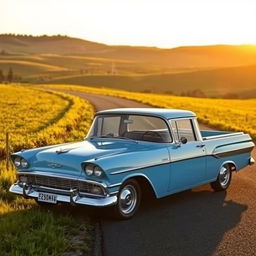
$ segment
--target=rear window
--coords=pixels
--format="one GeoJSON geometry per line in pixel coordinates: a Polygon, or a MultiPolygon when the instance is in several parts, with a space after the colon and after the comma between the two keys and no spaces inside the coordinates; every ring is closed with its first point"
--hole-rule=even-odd
{"type": "Polygon", "coordinates": [[[171,124],[173,133],[176,140],[179,141],[180,141],[181,137],[185,137],[189,143],[189,141],[194,141],[196,140],[194,131],[191,119],[182,119],[180,120],[171,120],[171,124]]]}

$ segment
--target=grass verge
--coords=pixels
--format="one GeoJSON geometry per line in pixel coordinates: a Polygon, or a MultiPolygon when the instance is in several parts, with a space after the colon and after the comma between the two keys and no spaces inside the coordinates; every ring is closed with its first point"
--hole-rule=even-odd
{"type": "Polygon", "coordinates": [[[15,170],[5,171],[3,160],[0,164],[1,173],[0,178],[0,255],[7,256],[41,256],[90,255],[92,250],[93,238],[93,227],[88,217],[77,218],[68,211],[58,210],[59,206],[50,208],[51,210],[40,207],[32,200],[25,199],[20,196],[16,196],[8,192],[11,183],[15,180],[15,170]]]}
{"type": "MultiPolygon", "coordinates": [[[[73,208],[59,210],[59,207],[54,207],[49,210],[40,208],[33,200],[24,199],[20,196],[16,196],[8,191],[16,176],[14,168],[8,171],[6,170],[4,161],[0,161],[0,256],[49,256],[90,255],[93,241],[93,227],[88,217],[82,216],[77,217],[73,212],[73,208]]],[[[63,143],[68,141],[81,140],[86,134],[92,120],[94,109],[89,103],[77,97],[49,90],[46,91],[14,85],[0,85],[1,94],[0,97],[0,111],[2,114],[0,118],[0,157],[4,155],[4,144],[3,140],[5,131],[10,131],[10,136],[11,152],[24,148],[30,148],[52,144],[63,143]]]]}

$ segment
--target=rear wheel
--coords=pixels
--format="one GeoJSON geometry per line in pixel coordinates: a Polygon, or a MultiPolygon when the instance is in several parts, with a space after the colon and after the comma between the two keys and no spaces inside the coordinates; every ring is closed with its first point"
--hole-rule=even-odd
{"type": "Polygon", "coordinates": [[[124,219],[122,220],[128,219],[134,216],[134,215],[138,209],[141,201],[141,189],[139,184],[135,179],[131,179],[124,183],[119,192],[117,204],[116,204],[114,209],[115,217],[119,219],[124,219]]]}
{"type": "Polygon", "coordinates": [[[212,182],[211,185],[211,186],[214,190],[215,191],[221,191],[225,190],[229,187],[232,177],[232,172],[230,166],[227,164],[221,167],[219,174],[216,181],[212,182]]]}

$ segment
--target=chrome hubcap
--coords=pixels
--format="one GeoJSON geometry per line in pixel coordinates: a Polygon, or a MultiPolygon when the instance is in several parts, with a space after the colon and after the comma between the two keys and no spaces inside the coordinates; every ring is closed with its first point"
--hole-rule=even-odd
{"type": "Polygon", "coordinates": [[[137,200],[137,193],[135,188],[131,185],[127,185],[121,190],[119,199],[120,201],[120,209],[124,214],[128,214],[132,212],[136,206],[137,200]]]}
{"type": "Polygon", "coordinates": [[[228,184],[230,177],[230,170],[228,168],[224,167],[223,166],[220,172],[220,178],[219,176],[221,186],[224,187],[228,184]]]}

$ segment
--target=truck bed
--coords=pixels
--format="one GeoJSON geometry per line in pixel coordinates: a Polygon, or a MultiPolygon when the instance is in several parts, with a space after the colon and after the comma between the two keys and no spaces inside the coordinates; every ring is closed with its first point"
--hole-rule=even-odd
{"type": "Polygon", "coordinates": [[[235,132],[219,131],[203,130],[200,131],[202,136],[203,140],[208,140],[222,138],[234,136],[241,135],[245,134],[242,132],[235,132]]]}
{"type": "Polygon", "coordinates": [[[250,153],[253,149],[254,145],[249,135],[242,132],[236,132],[216,131],[212,131],[206,130],[208,131],[201,131],[201,134],[206,146],[207,154],[219,159],[228,158],[225,160],[231,160],[236,163],[237,169],[240,169],[247,165],[250,157],[250,153]],[[240,158],[241,155],[245,156],[240,159],[240,158]],[[238,160],[235,158],[239,158],[238,160]]]}

